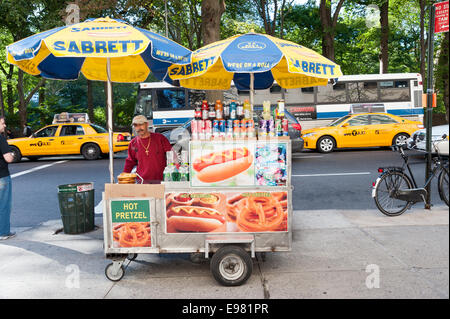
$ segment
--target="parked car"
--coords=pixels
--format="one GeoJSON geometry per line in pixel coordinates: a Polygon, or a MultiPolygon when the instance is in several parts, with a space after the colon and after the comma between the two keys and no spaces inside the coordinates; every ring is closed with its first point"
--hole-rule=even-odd
{"type": "Polygon", "coordinates": [[[423,124],[418,121],[412,121],[401,117],[386,113],[359,113],[344,116],[334,121],[327,126],[302,131],[302,137],[304,141],[304,147],[307,149],[315,149],[320,152],[325,153],[331,152],[337,148],[370,147],[379,147],[404,144],[411,134],[419,128],[423,128],[423,124]]]}
{"type": "MultiPolygon", "coordinates": [[[[450,155],[449,154],[449,125],[441,125],[432,127],[432,135],[431,139],[432,143],[431,147],[432,153],[437,153],[439,150],[439,154],[446,156],[450,155]],[[444,134],[446,136],[443,138],[444,134]]],[[[407,141],[410,148],[414,148],[422,151],[426,151],[426,129],[422,129],[415,131],[407,141]]]]}
{"type": "MultiPolygon", "coordinates": [[[[162,133],[170,142],[173,145],[177,143],[181,144],[184,149],[187,149],[187,145],[190,138],[191,126],[192,119],[180,127],[170,130],[165,131],[162,133]]],[[[292,152],[300,152],[303,148],[303,140],[301,137],[301,125],[293,115],[287,111],[285,111],[285,116],[288,120],[289,126],[289,135],[291,142],[292,152]]],[[[259,120],[261,116],[262,109],[255,108],[254,112],[255,130],[258,131],[258,126],[259,120]]]]}
{"type": "MultiPolygon", "coordinates": [[[[83,155],[85,159],[90,160],[98,159],[102,155],[106,156],[109,152],[109,140],[107,130],[100,126],[89,123],[63,123],[59,124],[54,124],[46,126],[36,132],[29,137],[9,139],[7,141],[15,158],[15,162],[19,162],[23,156],[31,160],[36,160],[41,157],[47,156],[79,154],[83,155]]],[[[120,132],[122,133],[115,132],[113,135],[113,151],[116,152],[127,150],[131,137],[130,133],[120,132]]]]}

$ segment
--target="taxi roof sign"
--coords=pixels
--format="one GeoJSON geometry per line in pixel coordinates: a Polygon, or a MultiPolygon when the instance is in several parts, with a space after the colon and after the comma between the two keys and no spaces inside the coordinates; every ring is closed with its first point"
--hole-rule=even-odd
{"type": "Polygon", "coordinates": [[[59,114],[55,114],[54,117],[52,124],[65,123],[89,123],[89,117],[87,113],[73,113],[63,112],[59,114]]]}

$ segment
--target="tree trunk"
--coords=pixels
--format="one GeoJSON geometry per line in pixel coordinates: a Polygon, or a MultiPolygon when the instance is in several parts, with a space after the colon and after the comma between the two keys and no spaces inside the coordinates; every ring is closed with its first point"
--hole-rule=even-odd
{"type": "Polygon", "coordinates": [[[322,28],[322,55],[333,61],[335,60],[334,36],[340,10],[341,10],[344,0],[340,0],[337,5],[334,13],[332,15],[331,8],[331,0],[321,0],[319,7],[319,14],[321,22],[322,28]]]}
{"type": "Polygon", "coordinates": [[[425,34],[425,4],[425,0],[419,0],[420,12],[420,75],[421,73],[423,83],[425,83],[424,81],[426,77],[426,55],[425,34]]]}
{"type": "Polygon", "coordinates": [[[381,69],[382,73],[388,73],[388,63],[389,63],[388,59],[389,55],[388,51],[389,29],[388,12],[389,14],[389,0],[385,0],[382,4],[380,10],[381,37],[380,38],[380,60],[382,64],[382,68],[381,69]]]}
{"type": "Polygon", "coordinates": [[[27,122],[27,107],[32,97],[39,89],[45,82],[45,78],[41,78],[39,82],[38,83],[29,94],[25,98],[24,88],[24,84],[23,77],[24,73],[20,68],[18,72],[18,77],[17,88],[19,99],[19,115],[20,127],[24,127],[24,126],[27,122]]]}
{"type": "Polygon", "coordinates": [[[5,111],[3,98],[3,94],[2,83],[0,79],[0,116],[4,117],[5,115],[5,111]]]}
{"type": "Polygon", "coordinates": [[[91,80],[87,80],[87,98],[88,114],[90,121],[93,122],[94,120],[94,115],[93,102],[93,98],[92,81],[91,80]]]}
{"type": "MultiPolygon", "coordinates": [[[[214,42],[220,40],[220,26],[221,18],[225,10],[225,0],[202,0],[201,13],[202,20],[201,27],[202,31],[203,45],[206,45],[214,42]]],[[[206,96],[207,100],[211,102],[217,100],[223,100],[223,95],[222,91],[207,91],[206,96]]]]}

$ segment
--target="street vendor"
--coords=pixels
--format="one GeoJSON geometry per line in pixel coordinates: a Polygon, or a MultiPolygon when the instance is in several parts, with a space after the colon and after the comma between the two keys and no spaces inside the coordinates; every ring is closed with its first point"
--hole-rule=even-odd
{"type": "Polygon", "coordinates": [[[138,115],[133,118],[132,124],[137,136],[132,139],[128,147],[128,154],[123,171],[125,173],[130,173],[135,166],[137,166],[136,173],[146,181],[152,183],[163,181],[163,174],[166,164],[166,152],[173,150],[171,145],[165,136],[159,133],[153,133],[149,131],[149,123],[146,117],[142,115],[138,115]]]}

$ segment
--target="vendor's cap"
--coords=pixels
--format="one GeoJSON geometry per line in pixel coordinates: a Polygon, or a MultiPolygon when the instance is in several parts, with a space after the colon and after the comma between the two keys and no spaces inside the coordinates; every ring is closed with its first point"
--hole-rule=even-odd
{"type": "Polygon", "coordinates": [[[148,123],[148,119],[143,115],[138,115],[133,118],[132,122],[133,126],[135,124],[141,124],[148,123]]]}

